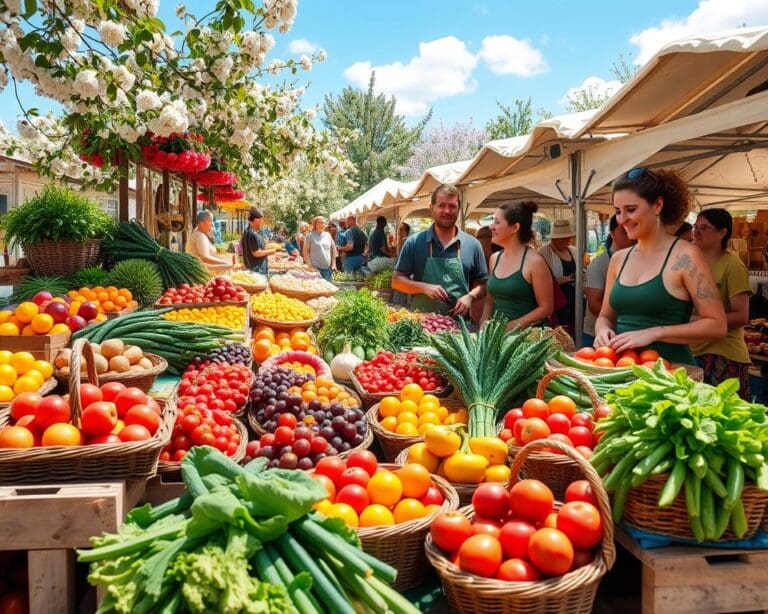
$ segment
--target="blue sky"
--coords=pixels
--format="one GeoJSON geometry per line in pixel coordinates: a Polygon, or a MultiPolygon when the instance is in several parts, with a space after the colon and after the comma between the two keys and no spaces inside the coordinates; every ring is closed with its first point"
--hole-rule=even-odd
{"type": "MultiPolygon", "coordinates": [[[[355,0],[299,0],[298,15],[293,29],[287,34],[274,33],[278,44],[270,57],[299,56],[289,50],[325,48],[329,59],[298,78],[308,84],[304,107],[320,103],[326,94],[338,92],[347,85],[366,87],[371,68],[377,70],[377,89],[398,96],[399,108],[411,122],[421,118],[427,108],[433,108],[433,122],[452,123],[471,119],[478,127],[497,114],[496,99],[508,104],[516,98],[533,97],[534,108],[542,107],[555,114],[566,112],[566,93],[591,77],[599,88],[616,86],[610,68],[622,52],[631,62],[645,60],[666,41],[693,34],[706,33],[737,27],[768,24],[768,0],[646,0],[639,2],[596,1],[562,2],[503,0],[355,0]]],[[[12,127],[18,114],[12,86],[0,95],[0,120],[12,127]]],[[[161,0],[161,17],[175,27],[175,1],[161,0]]],[[[200,15],[214,2],[210,0],[187,1],[188,9],[200,15]]],[[[22,91],[24,102],[47,111],[48,102],[34,99],[26,87],[22,91]]]]}

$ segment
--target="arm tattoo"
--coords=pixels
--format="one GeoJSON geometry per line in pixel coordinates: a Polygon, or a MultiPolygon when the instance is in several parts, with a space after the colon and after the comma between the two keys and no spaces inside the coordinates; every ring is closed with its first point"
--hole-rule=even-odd
{"type": "Polygon", "coordinates": [[[717,298],[717,291],[704,271],[700,271],[693,261],[690,255],[686,254],[681,254],[677,256],[675,263],[671,266],[673,271],[684,271],[689,277],[695,281],[696,291],[695,298],[701,300],[712,300],[717,298]]]}

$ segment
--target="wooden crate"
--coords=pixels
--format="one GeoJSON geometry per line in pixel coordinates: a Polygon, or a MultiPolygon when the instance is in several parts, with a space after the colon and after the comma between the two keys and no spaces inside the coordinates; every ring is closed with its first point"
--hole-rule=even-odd
{"type": "Polygon", "coordinates": [[[181,496],[186,492],[186,487],[182,480],[180,471],[170,471],[168,472],[162,472],[147,481],[144,501],[154,506],[156,506],[181,496]]]}
{"type": "Polygon", "coordinates": [[[17,486],[1,486],[0,493],[0,550],[28,550],[29,611],[38,614],[73,614],[75,610],[74,580],[75,574],[75,560],[73,548],[90,546],[89,538],[102,532],[115,532],[129,510],[144,497],[144,481],[122,482],[17,486]]]}
{"type": "Polygon", "coordinates": [[[761,611],[768,610],[768,550],[755,550],[712,548],[679,545],[660,548],[644,549],[621,528],[615,527],[615,539],[642,563],[642,614],[711,614],[761,611]]]}
{"type": "Polygon", "coordinates": [[[67,346],[71,335],[65,332],[52,335],[4,336],[2,344],[2,349],[13,352],[26,351],[31,353],[36,359],[45,360],[52,363],[59,351],[67,346]]]}

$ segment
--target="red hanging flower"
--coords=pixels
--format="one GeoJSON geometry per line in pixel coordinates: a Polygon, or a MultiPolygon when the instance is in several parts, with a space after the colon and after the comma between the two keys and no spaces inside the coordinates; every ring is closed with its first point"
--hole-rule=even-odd
{"type": "Polygon", "coordinates": [[[157,137],[149,134],[152,140],[151,144],[143,146],[143,157],[147,163],[162,169],[188,173],[195,173],[207,169],[211,161],[211,157],[206,146],[202,141],[202,136],[192,133],[174,134],[167,137],[157,137]]]}
{"type": "Polygon", "coordinates": [[[237,180],[237,176],[233,172],[222,170],[205,170],[193,176],[197,181],[199,185],[204,187],[213,186],[231,186],[235,184],[237,180]]]}
{"type": "MultiPolygon", "coordinates": [[[[231,187],[223,187],[213,189],[213,197],[216,202],[229,202],[241,200],[245,197],[244,192],[235,189],[231,187]]],[[[197,201],[208,202],[210,197],[207,191],[206,192],[202,192],[197,195],[197,201]]]]}

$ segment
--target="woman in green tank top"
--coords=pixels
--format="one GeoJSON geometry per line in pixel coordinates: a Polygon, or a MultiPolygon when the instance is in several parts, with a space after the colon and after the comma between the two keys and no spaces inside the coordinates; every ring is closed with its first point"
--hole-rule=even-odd
{"type": "Polygon", "coordinates": [[[684,181],[676,173],[636,168],[623,175],[613,183],[613,202],[619,224],[623,226],[629,239],[638,242],[633,247],[615,253],[609,264],[603,305],[595,326],[596,335],[595,346],[610,346],[618,353],[630,349],[655,348],[662,357],[674,363],[695,364],[689,344],[724,338],[727,331],[725,314],[710,269],[699,250],[687,242],[678,240],[667,231],[667,227],[676,228],[690,210],[690,194],[684,181]]]}
{"type": "Polygon", "coordinates": [[[502,251],[491,254],[490,265],[491,272],[488,282],[481,324],[493,316],[507,321],[509,330],[517,326],[521,328],[539,324],[551,315],[553,308],[553,290],[551,274],[543,258],[526,244],[532,239],[532,218],[537,209],[536,203],[529,201],[505,204],[496,209],[490,226],[493,243],[502,247],[502,251]]]}

